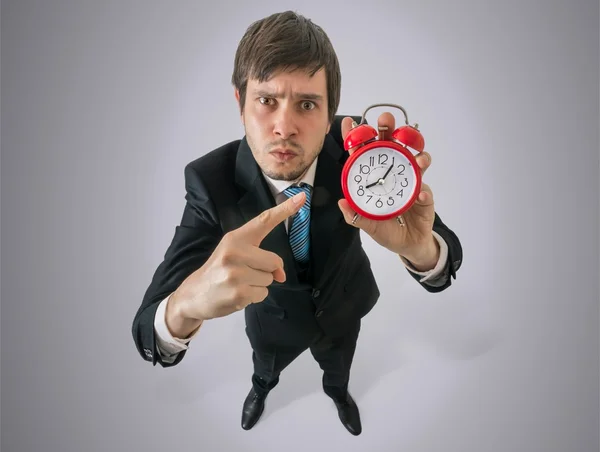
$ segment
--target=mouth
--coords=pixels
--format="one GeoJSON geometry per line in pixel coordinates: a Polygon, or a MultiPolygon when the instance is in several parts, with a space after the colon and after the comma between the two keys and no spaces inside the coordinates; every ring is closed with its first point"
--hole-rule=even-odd
{"type": "Polygon", "coordinates": [[[291,160],[297,156],[297,154],[289,149],[284,149],[280,148],[272,151],[270,153],[273,157],[279,161],[286,162],[291,160]]]}

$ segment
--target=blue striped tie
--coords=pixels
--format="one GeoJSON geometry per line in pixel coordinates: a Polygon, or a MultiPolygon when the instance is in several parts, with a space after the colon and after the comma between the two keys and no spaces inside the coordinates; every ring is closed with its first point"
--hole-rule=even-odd
{"type": "Polygon", "coordinates": [[[310,218],[311,196],[311,186],[307,184],[302,183],[300,187],[292,186],[284,190],[284,194],[289,198],[303,191],[306,193],[306,200],[301,208],[292,218],[291,230],[289,232],[289,239],[294,257],[298,262],[305,263],[309,261],[310,241],[310,218]]]}

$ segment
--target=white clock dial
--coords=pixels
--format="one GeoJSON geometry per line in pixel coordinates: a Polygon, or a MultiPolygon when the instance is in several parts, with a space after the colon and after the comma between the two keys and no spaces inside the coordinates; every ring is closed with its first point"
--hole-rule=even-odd
{"type": "Polygon", "coordinates": [[[365,152],[354,161],[348,175],[347,184],[352,199],[358,207],[367,212],[377,215],[386,215],[397,211],[405,205],[411,198],[415,189],[417,180],[414,167],[408,158],[393,148],[385,147],[378,147],[365,152]]]}

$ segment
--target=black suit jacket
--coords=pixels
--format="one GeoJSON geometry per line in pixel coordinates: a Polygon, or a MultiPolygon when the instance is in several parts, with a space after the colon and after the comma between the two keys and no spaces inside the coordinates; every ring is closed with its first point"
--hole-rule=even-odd
{"type": "MultiPolygon", "coordinates": [[[[316,321],[321,329],[333,336],[342,335],[373,308],[380,294],[367,256],[362,247],[359,230],[346,223],[336,203],[343,195],[340,182],[342,167],[348,156],[344,150],[341,134],[341,116],[337,116],[325,141],[317,163],[311,206],[311,262],[308,280],[300,281],[294,271],[295,263],[284,224],[280,224],[261,242],[261,248],[274,252],[283,259],[286,272],[286,282],[282,284],[275,282],[269,287],[269,294],[263,303],[246,308],[246,328],[253,347],[260,347],[256,315],[269,315],[307,325],[316,321]],[[312,299],[312,304],[304,303],[308,299],[312,299]],[[260,304],[260,314],[256,310],[260,304]]],[[[154,364],[158,362],[165,367],[178,364],[187,352],[181,352],[173,363],[164,363],[156,349],[154,329],[154,318],[157,306],[163,299],[176,290],[186,277],[205,263],[225,233],[239,227],[276,203],[244,137],[216,149],[188,164],[185,169],[186,204],[180,224],[176,227],[174,237],[154,275],[134,318],[132,332],[135,344],[141,356],[154,364]]],[[[420,283],[428,292],[440,292],[449,286],[462,262],[462,249],[458,238],[442,221],[436,213],[433,229],[442,236],[448,245],[448,258],[443,283],[436,286],[420,283]]],[[[418,281],[421,277],[408,271],[418,281]]]]}

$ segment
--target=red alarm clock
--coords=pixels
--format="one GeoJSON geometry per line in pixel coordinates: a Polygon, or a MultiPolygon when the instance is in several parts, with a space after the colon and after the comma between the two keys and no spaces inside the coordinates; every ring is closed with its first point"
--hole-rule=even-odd
{"type": "Polygon", "coordinates": [[[402,215],[416,201],[421,189],[421,171],[411,149],[419,153],[424,150],[424,139],[418,128],[418,124],[409,125],[407,114],[401,106],[393,104],[374,104],[367,108],[363,114],[360,124],[353,122],[351,130],[345,139],[344,147],[347,152],[350,148],[358,147],[347,160],[343,168],[341,182],[344,196],[354,211],[369,219],[381,221],[402,215]],[[393,131],[389,139],[378,139],[378,130],[364,123],[366,113],[373,107],[386,106],[398,108],[404,113],[406,124],[393,131]]]}

